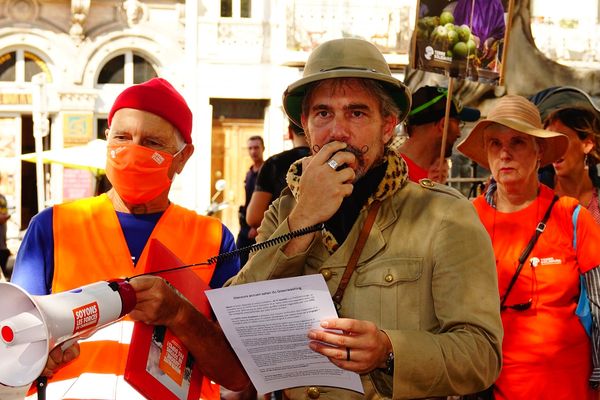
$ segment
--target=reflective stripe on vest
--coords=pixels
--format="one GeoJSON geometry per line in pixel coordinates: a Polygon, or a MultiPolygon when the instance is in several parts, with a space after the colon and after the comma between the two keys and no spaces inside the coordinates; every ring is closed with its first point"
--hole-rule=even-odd
{"type": "MultiPolygon", "coordinates": [[[[93,198],[85,199],[53,207],[54,269],[52,292],[60,292],[98,281],[132,276],[144,271],[148,247],[146,245],[135,269],[115,211],[108,197],[104,194],[93,198]]],[[[79,358],[59,370],[48,383],[47,400],[68,398],[87,399],[133,399],[131,393],[136,392],[123,379],[133,323],[126,321],[120,321],[97,332],[89,338],[80,342],[81,354],[79,358]],[[69,387],[66,394],[59,386],[69,387]]],[[[159,240],[186,264],[205,261],[219,252],[222,236],[222,224],[218,219],[198,215],[194,212],[172,204],[166,209],[149,238],[159,240]]],[[[218,391],[205,379],[202,386],[202,399],[218,399],[218,391]]]]}

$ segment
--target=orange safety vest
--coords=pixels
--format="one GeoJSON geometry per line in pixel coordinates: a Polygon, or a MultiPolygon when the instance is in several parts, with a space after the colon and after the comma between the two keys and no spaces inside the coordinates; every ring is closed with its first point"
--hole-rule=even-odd
{"type": "MultiPolygon", "coordinates": [[[[107,196],[103,195],[55,206],[53,210],[54,272],[52,286],[53,294],[103,280],[128,277],[141,273],[145,270],[150,239],[157,239],[186,264],[205,261],[219,252],[222,236],[222,223],[217,219],[199,215],[187,209],[171,204],[160,218],[149,239],[135,268],[123,233],[114,208],[107,196]]],[[[106,398],[128,400],[142,397],[123,380],[133,322],[126,319],[103,328],[87,339],[80,341],[81,354],[76,360],[62,368],[48,381],[47,398],[83,398],[87,399],[106,398]]],[[[219,386],[204,377],[201,399],[219,399],[219,386]]]]}

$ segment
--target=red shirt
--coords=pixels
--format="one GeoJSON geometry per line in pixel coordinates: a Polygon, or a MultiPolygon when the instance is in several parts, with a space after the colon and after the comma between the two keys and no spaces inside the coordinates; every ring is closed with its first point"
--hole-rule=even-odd
{"type": "Polygon", "coordinates": [[[424,169],[419,166],[407,156],[404,154],[400,154],[405,161],[408,167],[408,176],[410,181],[417,182],[421,179],[428,178],[428,170],[424,169]]]}

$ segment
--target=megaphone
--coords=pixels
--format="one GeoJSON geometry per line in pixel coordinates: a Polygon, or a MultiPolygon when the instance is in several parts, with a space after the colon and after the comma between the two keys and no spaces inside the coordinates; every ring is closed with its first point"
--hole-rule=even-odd
{"type": "Polygon", "coordinates": [[[98,282],[60,293],[41,296],[32,296],[16,285],[4,282],[0,283],[0,358],[0,384],[7,386],[22,386],[30,384],[41,374],[46,364],[50,351],[56,346],[78,337],[87,337],[97,330],[114,322],[132,310],[136,303],[135,291],[124,279],[98,282]]]}

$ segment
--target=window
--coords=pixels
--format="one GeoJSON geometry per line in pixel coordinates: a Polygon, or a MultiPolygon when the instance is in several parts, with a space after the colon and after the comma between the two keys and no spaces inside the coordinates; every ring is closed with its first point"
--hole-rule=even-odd
{"type": "Polygon", "coordinates": [[[12,52],[4,54],[0,58],[0,81],[16,81],[16,52],[12,52]]]}
{"type": "Polygon", "coordinates": [[[240,18],[251,18],[251,0],[221,0],[221,9],[220,16],[225,18],[229,17],[240,18]]]}
{"type": "Polygon", "coordinates": [[[232,1],[234,0],[221,0],[221,17],[232,17],[232,1]]]}
{"type": "Polygon", "coordinates": [[[213,118],[217,119],[221,118],[246,119],[252,119],[263,120],[265,117],[265,108],[269,106],[270,101],[266,99],[235,99],[211,98],[209,101],[213,108],[213,118]]]}
{"type": "Polygon", "coordinates": [[[156,71],[152,64],[143,57],[132,52],[126,52],[107,61],[101,69],[98,78],[97,84],[135,84],[142,83],[150,79],[158,76],[156,71]]]}
{"type": "Polygon", "coordinates": [[[133,69],[134,84],[142,83],[152,78],[157,76],[157,75],[152,65],[146,60],[140,56],[134,54],[133,58],[133,62],[134,70],[133,69]]]}
{"type": "Polygon", "coordinates": [[[51,76],[46,63],[38,56],[30,52],[22,50],[18,50],[6,53],[0,56],[0,81],[5,82],[31,82],[33,76],[42,72],[46,73],[48,82],[51,82],[51,76]]]}
{"type": "Polygon", "coordinates": [[[40,58],[33,54],[28,52],[24,52],[24,56],[25,82],[31,82],[33,76],[41,72],[45,72],[47,69],[46,64],[40,58]]]}
{"type": "Polygon", "coordinates": [[[98,84],[104,84],[108,83],[113,84],[121,84],[125,83],[124,77],[125,61],[125,56],[121,55],[113,58],[106,63],[100,72],[98,80],[98,84]]]}
{"type": "Polygon", "coordinates": [[[240,14],[241,18],[250,18],[251,16],[251,0],[240,0],[240,14]]]}

